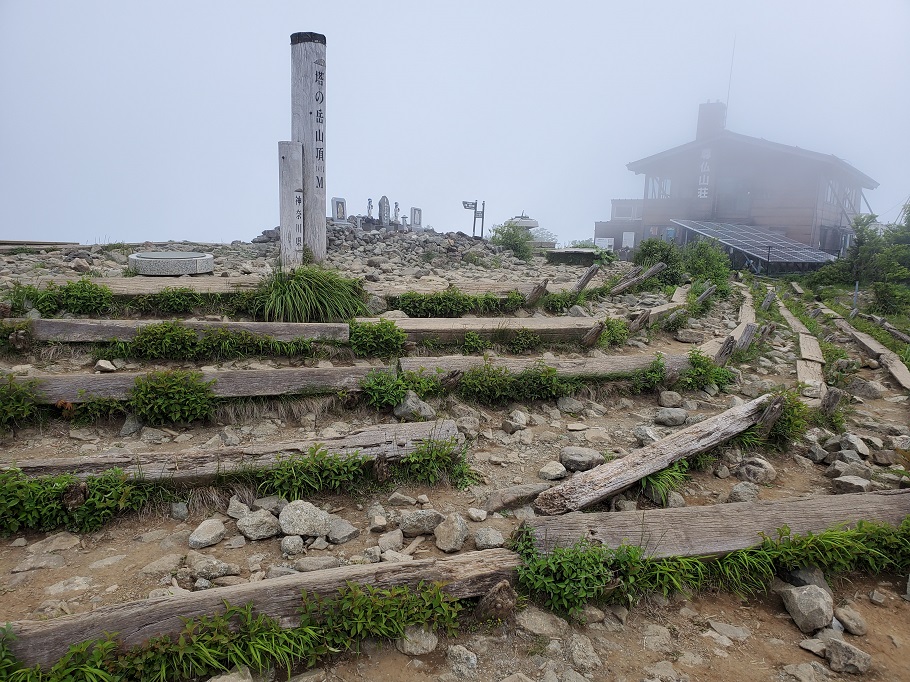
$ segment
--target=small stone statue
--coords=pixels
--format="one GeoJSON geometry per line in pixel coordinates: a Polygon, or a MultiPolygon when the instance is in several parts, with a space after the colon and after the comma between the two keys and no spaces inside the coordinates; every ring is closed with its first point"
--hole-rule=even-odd
{"type": "Polygon", "coordinates": [[[399,203],[396,201],[394,204],[394,220],[395,222],[399,222],[399,203]]]}
{"type": "Polygon", "coordinates": [[[368,198],[367,215],[368,218],[372,218],[373,203],[371,198],[368,198]]]}

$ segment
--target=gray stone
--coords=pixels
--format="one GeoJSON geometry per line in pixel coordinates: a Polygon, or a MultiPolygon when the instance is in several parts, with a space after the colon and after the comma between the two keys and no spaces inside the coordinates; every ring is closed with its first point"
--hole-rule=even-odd
{"type": "Polygon", "coordinates": [[[851,449],[849,450],[842,450],[829,454],[829,457],[825,461],[829,463],[839,461],[845,463],[863,463],[862,459],[857,451],[851,449]]]}
{"type": "Polygon", "coordinates": [[[670,653],[673,649],[672,637],[670,632],[666,627],[653,624],[647,624],[643,630],[643,645],[646,650],[662,653],[670,653]]]}
{"type": "Polygon", "coordinates": [[[225,541],[223,546],[228,549],[238,549],[244,547],[246,544],[246,538],[241,534],[233,536],[225,541]]]}
{"type": "Polygon", "coordinates": [[[399,523],[399,528],[405,537],[412,537],[432,533],[438,525],[444,521],[446,517],[438,511],[431,509],[422,509],[424,510],[408,511],[402,513],[399,523]]]}
{"type": "Polygon", "coordinates": [[[415,392],[408,390],[402,402],[394,408],[393,412],[396,418],[402,419],[406,421],[422,421],[435,418],[436,414],[435,410],[428,404],[419,398],[415,392]]]}
{"type": "Polygon", "coordinates": [[[382,553],[380,548],[377,546],[367,548],[363,551],[363,555],[366,560],[370,563],[375,563],[380,562],[382,553]]]}
{"type": "Polygon", "coordinates": [[[666,504],[666,508],[682,508],[686,506],[685,500],[681,494],[676,491],[669,491],[667,495],[666,504]]]}
{"type": "Polygon", "coordinates": [[[824,462],[829,455],[829,454],[826,450],[816,443],[813,443],[805,456],[813,462],[817,464],[824,462]]]}
{"type": "Polygon", "coordinates": [[[415,559],[412,555],[390,550],[382,552],[381,561],[386,562],[398,563],[403,562],[412,561],[415,559]]]}
{"type": "Polygon", "coordinates": [[[294,567],[297,572],[309,572],[334,568],[340,566],[340,561],[338,557],[330,556],[320,556],[316,557],[304,557],[296,560],[294,567]]]}
{"type": "Polygon", "coordinates": [[[153,444],[160,444],[166,442],[170,442],[170,438],[167,433],[161,430],[148,427],[142,427],[139,433],[139,437],[142,442],[153,444]]]}
{"type": "Polygon", "coordinates": [[[824,472],[824,476],[828,478],[838,478],[846,476],[856,477],[868,480],[872,480],[872,470],[870,466],[861,462],[854,462],[834,461],[824,472]]]}
{"type": "Polygon", "coordinates": [[[444,520],[435,527],[434,532],[436,545],[441,551],[449,553],[460,551],[468,535],[468,527],[466,522],[459,513],[453,512],[447,516],[444,520]]]}
{"type": "Polygon", "coordinates": [[[128,266],[130,270],[139,275],[150,276],[173,276],[202,274],[214,272],[214,258],[213,254],[194,252],[141,252],[128,255],[128,266]]]}
{"type": "Polygon", "coordinates": [[[80,545],[80,539],[75,535],[66,531],[62,531],[48,536],[44,539],[34,543],[28,546],[26,551],[31,554],[41,554],[50,553],[72,549],[80,545]]]}
{"type": "Polygon", "coordinates": [[[473,652],[461,645],[452,645],[447,648],[446,658],[454,674],[457,678],[466,679],[475,677],[478,662],[477,655],[473,652]]]}
{"type": "Polygon", "coordinates": [[[560,461],[565,468],[570,471],[586,471],[604,463],[604,456],[598,451],[590,448],[575,446],[567,446],[562,448],[560,456],[560,461]]]}
{"type": "Polygon", "coordinates": [[[308,548],[317,551],[327,550],[331,546],[329,542],[323,536],[319,536],[314,538],[312,542],[309,544],[308,548]]]}
{"type": "Polygon", "coordinates": [[[303,553],[305,549],[303,538],[297,535],[288,535],[281,539],[281,550],[284,555],[294,555],[303,553]]]}
{"type": "Polygon", "coordinates": [[[136,417],[132,414],[127,414],[124,422],[118,434],[122,437],[130,436],[138,432],[142,429],[142,425],[136,417]]]}
{"type": "Polygon", "coordinates": [[[113,364],[113,363],[107,360],[101,359],[96,362],[94,366],[94,371],[102,373],[112,373],[117,371],[117,368],[113,364]]]}
{"type": "Polygon", "coordinates": [[[202,556],[204,557],[193,562],[190,567],[196,577],[211,580],[227,576],[236,576],[240,574],[240,567],[236,564],[230,564],[213,557],[202,556]]]}
{"type": "Polygon", "coordinates": [[[276,495],[269,496],[255,499],[252,508],[253,510],[264,509],[277,516],[288,505],[288,501],[283,497],[276,495]]]}
{"type": "Polygon", "coordinates": [[[833,601],[830,595],[823,589],[815,585],[807,585],[799,587],[791,587],[778,590],[786,609],[802,632],[809,634],[830,624],[833,617],[833,601]]]}
{"type": "Polygon", "coordinates": [[[584,409],[584,405],[581,401],[569,396],[565,396],[557,399],[557,407],[560,411],[572,414],[578,414],[582,413],[584,409]]]}
{"type": "Polygon", "coordinates": [[[31,554],[16,565],[10,572],[17,573],[40,569],[55,569],[64,567],[67,563],[63,557],[56,554],[31,554]]]}
{"type": "Polygon", "coordinates": [[[567,315],[573,317],[590,317],[590,314],[581,306],[576,304],[571,306],[569,310],[567,311],[567,315]]]}
{"type": "Polygon", "coordinates": [[[686,328],[684,328],[677,331],[674,336],[677,341],[684,343],[703,343],[705,339],[705,333],[686,328]]]}
{"type": "Polygon", "coordinates": [[[360,531],[348,521],[339,517],[332,517],[329,523],[329,527],[327,537],[328,541],[334,544],[342,544],[354,539],[360,535],[360,531]]]}
{"type": "Polygon", "coordinates": [[[711,628],[717,633],[727,637],[731,640],[741,642],[747,640],[752,634],[748,628],[735,626],[714,620],[709,620],[708,622],[711,628]]]}
{"type": "Polygon", "coordinates": [[[550,488],[548,484],[524,484],[522,485],[517,485],[493,491],[486,500],[485,509],[488,512],[492,512],[523,505],[533,501],[542,492],[550,488]]]}
{"type": "Polygon", "coordinates": [[[758,498],[759,493],[759,489],[757,485],[748,481],[743,481],[733,487],[727,499],[727,502],[751,502],[758,498]]]}
{"type": "Polygon", "coordinates": [[[226,529],[223,523],[217,519],[207,519],[200,524],[191,534],[188,541],[190,549],[199,549],[214,545],[221,541],[226,536],[226,529]]]}
{"type": "Polygon", "coordinates": [[[239,519],[250,513],[250,509],[246,504],[242,503],[236,495],[235,495],[230,498],[226,514],[233,519],[239,519]]]}
{"type": "Polygon", "coordinates": [[[850,605],[845,605],[834,609],[834,615],[843,625],[846,631],[853,635],[862,636],[866,635],[868,631],[868,626],[863,616],[850,605]]]}
{"type": "Polygon", "coordinates": [[[197,578],[194,583],[193,588],[198,591],[212,588],[214,586],[213,582],[207,579],[203,578],[197,578]]]}
{"type": "Polygon", "coordinates": [[[812,664],[808,663],[792,664],[784,666],[783,672],[797,682],[819,682],[820,678],[816,675],[816,671],[812,664]]]}
{"type": "Polygon", "coordinates": [[[764,458],[755,456],[745,459],[741,464],[736,471],[736,476],[742,480],[751,482],[758,485],[766,484],[775,480],[777,475],[776,471],[772,465],[764,458]]]}
{"type": "Polygon", "coordinates": [[[45,588],[44,593],[51,595],[61,595],[70,592],[86,590],[94,587],[94,582],[91,577],[79,576],[72,576],[45,588]]]}
{"type": "Polygon", "coordinates": [[[678,392],[672,391],[661,391],[658,398],[658,403],[661,407],[670,408],[678,408],[682,406],[683,398],[678,392]]]}
{"type": "Polygon", "coordinates": [[[869,492],[872,488],[872,481],[856,476],[842,476],[833,480],[834,486],[834,493],[841,494],[863,492],[869,492]]]}
{"type": "Polygon", "coordinates": [[[793,586],[799,587],[807,585],[815,585],[826,591],[833,599],[833,592],[825,579],[823,571],[817,567],[802,567],[783,571],[780,575],[787,583],[793,586]]]}
{"type": "Polygon", "coordinates": [[[328,514],[308,502],[301,500],[297,500],[290,503],[281,510],[279,517],[279,523],[282,532],[287,535],[297,535],[315,537],[323,536],[328,533],[329,519],[328,514]]]}
{"type": "Polygon", "coordinates": [[[881,399],[887,392],[887,388],[877,381],[868,381],[854,375],[846,386],[847,391],[852,394],[863,398],[876,399],[881,399]]]}
{"type": "Polygon", "coordinates": [[[886,599],[885,595],[877,590],[873,590],[869,596],[871,602],[876,605],[881,606],[885,603],[886,599]]]}
{"type": "Polygon", "coordinates": [[[263,508],[254,512],[250,512],[238,520],[236,524],[239,532],[246,538],[252,540],[260,540],[277,536],[281,529],[278,519],[268,511],[263,508]]]}
{"type": "Polygon", "coordinates": [[[388,501],[389,503],[397,505],[408,505],[412,506],[416,504],[416,499],[398,492],[394,492],[389,496],[388,501]]]}
{"type": "Polygon", "coordinates": [[[403,534],[400,528],[380,535],[378,539],[378,545],[383,552],[391,550],[392,551],[399,551],[403,546],[403,534]]]}
{"type": "Polygon", "coordinates": [[[438,644],[438,638],[434,632],[425,626],[416,625],[412,625],[405,628],[404,636],[395,641],[395,645],[398,650],[405,655],[414,656],[424,655],[430,653],[435,650],[438,644]]]}
{"type": "Polygon", "coordinates": [[[267,579],[271,579],[285,576],[298,574],[298,571],[295,570],[286,566],[273,565],[268,568],[265,577],[267,579]]]}
{"type": "Polygon", "coordinates": [[[584,671],[591,671],[602,667],[602,661],[595,651],[590,639],[587,636],[579,634],[573,634],[569,640],[568,645],[568,650],[569,656],[574,667],[584,671]]]}
{"type": "Polygon", "coordinates": [[[476,508],[468,508],[467,513],[469,519],[474,522],[483,522],[487,517],[487,512],[484,510],[476,508]]]}
{"type": "Polygon", "coordinates": [[[872,659],[869,654],[846,642],[834,639],[827,642],[826,655],[829,667],[836,672],[844,672],[852,674],[865,674],[871,667],[872,659]]]}
{"type": "Polygon", "coordinates": [[[505,541],[500,531],[494,528],[487,527],[478,529],[474,534],[474,538],[476,549],[481,550],[502,547],[505,541]]]}
{"type": "Polygon", "coordinates": [[[870,449],[861,437],[855,434],[850,433],[846,433],[841,436],[841,448],[844,450],[855,450],[862,458],[868,458],[870,454],[870,449]]]}
{"type": "Polygon", "coordinates": [[[382,515],[374,515],[369,518],[369,531],[378,533],[385,532],[388,528],[389,522],[386,516],[382,515]]]}
{"type": "Polygon", "coordinates": [[[677,426],[685,424],[688,414],[685,409],[677,408],[660,408],[655,415],[655,423],[668,426],[677,426]]]}
{"type": "Polygon", "coordinates": [[[827,641],[817,638],[809,638],[811,639],[802,640],[799,644],[800,648],[808,651],[820,657],[825,657],[825,653],[827,648],[827,641]]]}
{"type": "Polygon", "coordinates": [[[516,624],[535,635],[560,638],[569,633],[569,625],[567,621],[553,614],[533,606],[529,606],[516,614],[516,624]]]}
{"type": "Polygon", "coordinates": [[[657,441],[661,439],[652,428],[644,425],[639,425],[633,428],[633,434],[639,446],[644,446],[657,441]]]}
{"type": "Polygon", "coordinates": [[[561,462],[551,461],[546,464],[539,470],[538,475],[541,479],[548,480],[560,480],[568,476],[568,472],[566,468],[561,462]]]}
{"type": "Polygon", "coordinates": [[[232,671],[215,676],[210,678],[208,682],[254,682],[253,676],[247,666],[240,666],[234,668],[232,671]]]}
{"type": "Polygon", "coordinates": [[[188,505],[184,502],[175,502],[170,505],[170,514],[173,519],[180,521],[184,521],[188,519],[189,514],[188,505]]]}

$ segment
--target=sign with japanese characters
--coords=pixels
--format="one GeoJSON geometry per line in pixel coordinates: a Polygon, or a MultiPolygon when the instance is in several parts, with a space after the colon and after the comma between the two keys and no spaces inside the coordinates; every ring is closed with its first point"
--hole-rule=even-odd
{"type": "Polygon", "coordinates": [[[711,165],[712,167],[711,159],[712,153],[710,148],[703,148],[700,154],[698,180],[696,192],[696,197],[700,199],[706,199],[710,198],[711,190],[711,165]]]}

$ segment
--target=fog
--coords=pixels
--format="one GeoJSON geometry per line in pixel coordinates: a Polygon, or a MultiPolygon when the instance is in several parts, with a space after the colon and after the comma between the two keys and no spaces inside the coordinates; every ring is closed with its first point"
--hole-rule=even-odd
{"type": "Polygon", "coordinates": [[[471,213],[462,208],[462,200],[486,201],[488,226],[524,211],[564,241],[592,237],[595,220],[609,219],[611,198],[641,197],[644,179],[628,171],[625,164],[694,139],[698,103],[729,98],[728,129],[841,157],[882,184],[866,197],[883,220],[895,220],[910,191],[910,135],[907,130],[910,92],[910,4],[904,0],[781,2],[413,2],[22,2],[0,1],[0,239],[71,240],[85,243],[152,240],[245,241],[278,224],[278,141],[290,139],[290,33],[316,31],[327,36],[327,196],[346,197],[349,212],[365,213],[368,197],[423,208],[423,222],[439,230],[471,230],[471,213]]]}

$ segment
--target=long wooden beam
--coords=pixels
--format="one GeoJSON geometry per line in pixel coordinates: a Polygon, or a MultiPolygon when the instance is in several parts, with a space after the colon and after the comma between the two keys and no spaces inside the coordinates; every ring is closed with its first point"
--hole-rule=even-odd
{"type": "MultiPolygon", "coordinates": [[[[467,331],[474,332],[484,337],[492,337],[501,334],[508,338],[521,329],[526,329],[539,336],[543,342],[572,341],[579,341],[598,323],[594,318],[561,316],[550,317],[508,318],[504,317],[482,318],[418,318],[394,319],[395,324],[406,333],[409,341],[436,340],[443,342],[462,342],[467,331]]],[[[358,318],[358,322],[376,323],[380,318],[358,318]]]]}
{"type": "MultiPolygon", "coordinates": [[[[599,358],[557,359],[543,361],[544,365],[556,369],[558,376],[592,378],[603,378],[620,377],[631,372],[645,369],[657,358],[657,354],[645,354],[643,355],[616,355],[599,358]]],[[[515,373],[537,366],[541,361],[537,358],[515,358],[468,356],[440,356],[438,357],[413,357],[401,358],[400,365],[402,371],[423,371],[431,375],[442,373],[462,372],[481,366],[487,361],[495,367],[503,367],[515,373]]],[[[668,370],[682,371],[688,367],[688,359],[686,355],[675,354],[662,356],[668,370]]]]}
{"type": "Polygon", "coordinates": [[[756,424],[762,415],[769,397],[762,396],[740,406],[735,407],[676,432],[669,436],[632,452],[625,457],[611,461],[584,472],[578,473],[570,479],[541,493],[534,502],[534,508],[542,514],[557,515],[582,509],[627,489],[646,476],[667,467],[677,460],[707,451],[756,424]]]}
{"type": "Polygon", "coordinates": [[[523,524],[533,532],[538,550],[548,553],[557,547],[570,547],[582,538],[613,548],[626,544],[644,547],[649,557],[660,558],[675,556],[701,556],[720,555],[762,543],[761,532],[775,538],[778,527],[789,526],[794,534],[818,533],[840,523],[853,525],[860,520],[882,522],[898,526],[910,512],[910,490],[890,491],[837,495],[823,495],[807,498],[720,504],[669,509],[596,513],[574,513],[556,517],[536,517],[523,524]]]}
{"type": "MultiPolygon", "coordinates": [[[[263,279],[258,275],[245,275],[234,277],[204,276],[162,277],[150,277],[146,276],[97,278],[92,281],[108,287],[115,296],[134,296],[156,294],[167,288],[188,288],[199,294],[230,294],[255,289],[263,279]]],[[[79,277],[67,276],[46,276],[29,279],[23,279],[21,283],[44,288],[49,282],[59,286],[70,282],[77,281],[79,277]]]]}
{"type": "Polygon", "coordinates": [[[502,548],[457,554],[451,557],[422,559],[407,562],[354,565],[303,573],[234,586],[192,592],[188,594],[125,603],[43,621],[18,621],[11,624],[14,639],[8,644],[13,654],[28,667],[38,664],[46,667],[57,661],[72,644],[104,637],[106,633],[115,633],[125,646],[139,645],[156,636],[177,634],[184,628],[184,619],[224,613],[226,601],[233,605],[253,604],[254,611],[280,620],[284,628],[299,624],[302,592],[324,596],[332,595],[349,582],[386,589],[404,585],[416,587],[418,583],[442,583],[446,592],[457,599],[482,596],[501,580],[514,580],[520,560],[517,554],[502,548]]]}
{"type": "Polygon", "coordinates": [[[394,462],[413,452],[423,440],[454,440],[463,443],[463,438],[452,419],[424,422],[385,424],[367,427],[358,432],[334,438],[257,444],[210,449],[192,448],[184,450],[153,450],[133,454],[119,447],[97,454],[63,458],[45,458],[19,461],[0,466],[0,469],[18,469],[28,476],[41,476],[69,474],[82,478],[100,474],[113,468],[122,469],[127,476],[138,479],[201,483],[231,472],[272,468],[283,453],[307,452],[315,445],[324,446],[329,453],[343,456],[357,453],[369,459],[381,457],[394,462]]]}
{"type": "MultiPolygon", "coordinates": [[[[49,319],[30,320],[29,327],[32,338],[38,341],[83,342],[101,342],[113,340],[131,341],[142,327],[163,323],[167,320],[49,319]]],[[[232,322],[189,320],[179,320],[181,325],[201,333],[212,330],[225,330],[267,336],[279,341],[290,341],[300,338],[337,341],[346,343],[349,338],[349,325],[345,323],[289,323],[267,322],[232,322]]],[[[16,323],[23,320],[10,320],[16,323]]]]}
{"type": "Polygon", "coordinates": [[[903,362],[900,357],[873,337],[852,327],[846,320],[839,316],[832,321],[838,329],[850,335],[861,348],[872,357],[876,359],[887,369],[898,384],[906,390],[910,391],[910,370],[903,362]]]}
{"type": "MultiPolygon", "coordinates": [[[[215,380],[212,389],[216,397],[244,397],[285,395],[289,394],[316,395],[345,390],[350,391],[359,390],[360,382],[374,368],[354,366],[326,368],[285,368],[270,370],[231,370],[201,373],[203,381],[215,380]]],[[[138,377],[145,376],[144,372],[119,372],[108,374],[34,375],[14,378],[18,383],[36,382],[36,398],[40,403],[53,404],[61,400],[74,403],[85,402],[93,398],[110,398],[118,400],[126,400],[138,377]]]]}

